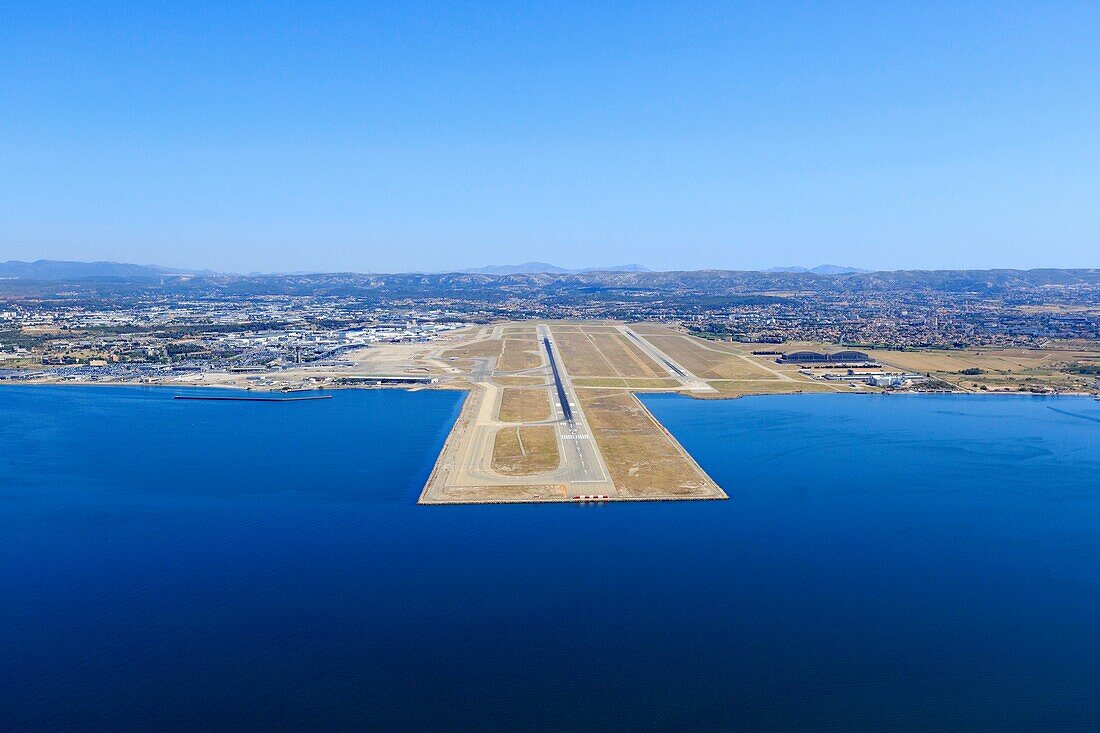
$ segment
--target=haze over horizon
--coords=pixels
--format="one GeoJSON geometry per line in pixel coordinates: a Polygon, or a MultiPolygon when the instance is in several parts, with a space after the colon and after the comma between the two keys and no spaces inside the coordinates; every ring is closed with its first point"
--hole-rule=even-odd
{"type": "Polygon", "coordinates": [[[0,105],[0,258],[131,262],[236,272],[461,270],[487,265],[540,261],[571,268],[638,262],[653,270],[740,269],[835,263],[869,269],[1100,267],[1100,146],[1100,61],[1094,37],[1100,6],[1083,4],[1006,7],[1000,4],[781,8],[705,4],[494,6],[452,3],[410,8],[265,5],[164,7],[55,3],[10,5],[0,10],[0,105]]]}

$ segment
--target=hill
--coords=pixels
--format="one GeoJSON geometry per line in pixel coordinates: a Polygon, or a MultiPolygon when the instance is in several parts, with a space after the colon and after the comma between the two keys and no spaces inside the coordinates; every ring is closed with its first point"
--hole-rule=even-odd
{"type": "Polygon", "coordinates": [[[475,274],[504,275],[527,274],[577,274],[595,272],[648,272],[647,268],[637,264],[631,264],[575,269],[565,268],[542,262],[528,262],[523,264],[513,265],[493,265],[462,270],[460,272],[475,274]]]}
{"type": "Polygon", "coordinates": [[[44,281],[63,281],[93,278],[158,278],[169,275],[212,275],[217,273],[208,270],[197,271],[151,265],[140,265],[105,261],[91,262],[61,261],[40,259],[32,262],[13,260],[0,263],[0,277],[44,281]]]}
{"type": "Polygon", "coordinates": [[[808,273],[824,275],[835,275],[861,273],[867,273],[872,271],[865,269],[847,266],[841,266],[828,264],[824,264],[811,268],[807,268],[799,266],[777,267],[770,268],[762,272],[771,273],[808,273]]]}

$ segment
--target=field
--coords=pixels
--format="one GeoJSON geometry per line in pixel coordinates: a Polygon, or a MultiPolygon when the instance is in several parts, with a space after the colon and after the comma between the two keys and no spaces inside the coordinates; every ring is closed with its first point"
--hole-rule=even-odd
{"type": "Polygon", "coordinates": [[[657,323],[638,323],[630,325],[631,329],[640,334],[653,334],[664,335],[675,332],[667,326],[657,323]]]}
{"type": "Polygon", "coordinates": [[[774,380],[779,378],[773,373],[759,366],[749,357],[725,344],[714,343],[666,330],[662,333],[642,333],[644,338],[696,376],[705,380],[748,379],[774,380]]]}
{"type": "Polygon", "coordinates": [[[575,387],[592,388],[624,388],[644,390],[653,389],[668,390],[675,390],[681,385],[675,379],[626,379],[615,377],[599,377],[593,378],[585,377],[572,380],[575,387]]]}
{"type": "Polygon", "coordinates": [[[515,372],[534,368],[543,364],[537,340],[533,337],[506,337],[503,343],[503,349],[497,364],[497,370],[505,372],[515,372]]]}
{"type": "Polygon", "coordinates": [[[504,386],[542,386],[547,385],[548,381],[545,377],[532,376],[500,375],[495,375],[493,381],[498,384],[504,386]]]}
{"type": "Polygon", "coordinates": [[[726,398],[734,396],[758,394],[779,394],[814,393],[840,391],[855,391],[841,384],[836,384],[836,388],[827,383],[807,380],[795,381],[780,381],[712,380],[707,383],[719,392],[716,394],[699,393],[693,396],[701,398],[726,398]]]}
{"type": "Polygon", "coordinates": [[[997,391],[1044,390],[1052,388],[1082,392],[1094,388],[1096,376],[1074,373],[1074,368],[1100,364],[1100,352],[1076,349],[970,349],[957,351],[937,350],[915,351],[874,351],[870,354],[882,364],[917,373],[928,374],[940,380],[967,390],[978,391],[997,391]]]}
{"type": "Polygon", "coordinates": [[[493,470],[502,475],[519,476],[542,473],[555,469],[560,461],[555,430],[550,426],[526,426],[528,427],[501,428],[497,433],[495,438],[492,459],[493,470]]]}
{"type": "Polygon", "coordinates": [[[497,358],[496,369],[502,372],[518,372],[538,367],[542,364],[541,350],[532,326],[508,326],[501,329],[502,338],[492,338],[457,346],[443,351],[441,356],[447,359],[497,358]]]}
{"type": "Polygon", "coordinates": [[[536,328],[532,325],[519,323],[506,325],[502,327],[502,333],[505,337],[532,338],[536,338],[536,328]]]}
{"type": "Polygon", "coordinates": [[[616,489],[624,496],[633,498],[664,497],[681,498],[722,496],[720,490],[699,470],[691,459],[655,420],[633,395],[619,391],[584,390],[579,392],[579,398],[616,489]]]}
{"type": "Polygon", "coordinates": [[[530,388],[507,387],[503,390],[498,417],[502,422],[536,422],[548,419],[550,415],[549,393],[546,389],[530,388]]]}
{"type": "Polygon", "coordinates": [[[634,345],[629,342],[625,336],[613,328],[592,329],[554,325],[552,331],[566,368],[572,377],[657,378],[666,377],[668,373],[634,345]]]}
{"type": "MultiPolygon", "coordinates": [[[[640,336],[715,390],[711,393],[696,391],[695,396],[706,398],[730,397],[746,394],[811,392],[826,392],[846,389],[820,383],[801,375],[795,366],[774,364],[774,357],[753,356],[751,346],[703,340],[657,324],[630,325],[640,336]]],[[[582,325],[554,325],[553,331],[574,385],[582,389],[605,388],[648,390],[677,390],[682,386],[677,380],[668,378],[668,372],[615,328],[605,326],[598,331],[582,325]]]]}
{"type": "Polygon", "coordinates": [[[502,340],[496,339],[487,340],[476,342],[446,350],[441,355],[446,358],[464,359],[482,357],[496,357],[500,355],[503,344],[502,340]]]}
{"type": "Polygon", "coordinates": [[[559,332],[566,333],[619,333],[618,326],[613,324],[604,322],[580,321],[574,322],[557,322],[553,323],[552,328],[555,333],[559,332]]]}
{"type": "Polygon", "coordinates": [[[873,351],[868,353],[877,361],[910,371],[922,373],[935,372],[955,373],[965,369],[978,368],[988,371],[1008,372],[1050,366],[1053,356],[1047,352],[1018,350],[1005,351],[999,350],[977,350],[949,351],[931,350],[910,352],[894,351],[873,351]]]}

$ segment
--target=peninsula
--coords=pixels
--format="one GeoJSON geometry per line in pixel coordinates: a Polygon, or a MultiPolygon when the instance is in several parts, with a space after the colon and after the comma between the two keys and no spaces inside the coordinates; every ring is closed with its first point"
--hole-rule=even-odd
{"type": "Polygon", "coordinates": [[[412,275],[327,274],[268,276],[150,273],[126,265],[121,276],[76,278],[70,262],[53,281],[20,274],[0,282],[0,381],[17,383],[128,384],[246,389],[261,400],[292,401],[322,397],[318,390],[369,387],[463,390],[469,393],[418,500],[423,504],[723,499],[733,487],[720,487],[637,398],[642,392],[678,393],[702,400],[761,394],[903,392],[910,391],[1039,394],[1096,392],[1100,373],[1100,272],[1091,270],[848,273],[626,272],[412,275]]]}

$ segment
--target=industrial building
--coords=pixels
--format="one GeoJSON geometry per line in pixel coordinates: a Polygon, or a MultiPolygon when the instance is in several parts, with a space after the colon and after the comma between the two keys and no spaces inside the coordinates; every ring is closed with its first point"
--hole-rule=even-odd
{"type": "Polygon", "coordinates": [[[782,363],[821,364],[833,364],[866,363],[872,360],[865,352],[850,351],[841,351],[829,354],[811,351],[799,351],[783,355],[777,362],[782,363]]]}

